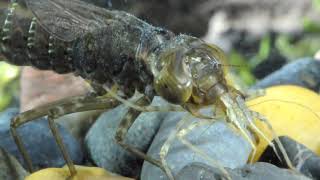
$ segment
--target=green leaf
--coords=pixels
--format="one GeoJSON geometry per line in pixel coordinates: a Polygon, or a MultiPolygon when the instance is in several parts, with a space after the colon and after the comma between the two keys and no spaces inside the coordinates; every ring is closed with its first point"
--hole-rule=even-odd
{"type": "Polygon", "coordinates": [[[229,56],[229,60],[231,64],[241,65],[239,67],[235,68],[234,69],[235,73],[243,80],[245,84],[249,86],[255,83],[256,82],[256,78],[254,76],[251,71],[251,69],[249,65],[247,60],[239,53],[235,51],[232,51],[229,56]]]}
{"type": "Polygon", "coordinates": [[[10,104],[13,97],[17,93],[18,89],[18,82],[19,68],[15,66],[10,65],[4,62],[0,62],[0,111],[4,109],[10,104]]]}
{"type": "Polygon", "coordinates": [[[305,32],[310,33],[320,33],[320,24],[313,21],[307,18],[304,18],[303,21],[303,28],[305,32]]]}
{"type": "Polygon", "coordinates": [[[319,11],[320,11],[320,0],[313,0],[312,3],[313,7],[317,8],[315,9],[319,11]]]}
{"type": "Polygon", "coordinates": [[[270,53],[271,49],[271,40],[269,35],[265,35],[267,36],[263,37],[261,41],[260,40],[259,50],[257,54],[249,60],[249,65],[251,69],[254,69],[255,67],[266,59],[267,59],[270,53]]]}

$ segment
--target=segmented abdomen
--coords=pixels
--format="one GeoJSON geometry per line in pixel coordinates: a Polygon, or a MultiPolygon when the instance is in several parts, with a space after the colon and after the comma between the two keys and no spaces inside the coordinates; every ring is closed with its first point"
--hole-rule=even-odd
{"type": "Polygon", "coordinates": [[[74,68],[72,61],[72,43],[63,42],[54,38],[47,33],[44,29],[39,26],[34,17],[32,17],[31,13],[24,9],[18,6],[17,2],[13,2],[7,10],[1,13],[0,19],[3,24],[0,35],[0,49],[1,55],[5,57],[7,62],[15,65],[24,66],[33,66],[42,70],[52,70],[58,73],[65,73],[72,72],[74,68]]]}
{"type": "MultiPolygon", "coordinates": [[[[105,22],[101,22],[102,26],[91,31],[86,32],[72,42],[64,42],[54,38],[40,26],[32,15],[19,14],[20,9],[16,9],[18,4],[13,2],[7,13],[7,17],[2,17],[4,24],[0,35],[0,46],[1,54],[6,57],[6,61],[12,64],[23,66],[32,66],[42,70],[52,70],[58,73],[65,73],[72,72],[98,84],[108,85],[116,83],[128,98],[137,90],[150,96],[154,95],[153,84],[153,76],[152,67],[165,43],[175,36],[172,32],[159,28],[154,27],[124,12],[116,11],[106,11],[102,12],[101,19],[105,17],[109,17],[105,22]]],[[[52,24],[60,19],[53,19],[52,24]]],[[[95,23],[101,23],[97,19],[95,23]]],[[[72,21],[73,16],[70,16],[71,20],[72,21]]],[[[57,37],[62,38],[56,34],[57,37]]]]}

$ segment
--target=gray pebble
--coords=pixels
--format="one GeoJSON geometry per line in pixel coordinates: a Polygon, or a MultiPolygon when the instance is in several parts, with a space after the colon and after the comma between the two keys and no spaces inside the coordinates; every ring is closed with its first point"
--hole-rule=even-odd
{"type": "Polygon", "coordinates": [[[0,180],[23,180],[28,174],[28,173],[19,163],[13,156],[7,153],[4,149],[0,148],[0,180]]]}
{"type": "MultiPolygon", "coordinates": [[[[257,163],[243,166],[244,167],[234,169],[226,168],[229,176],[232,180],[311,180],[306,177],[291,170],[279,168],[271,164],[260,162],[257,163]]],[[[218,170],[209,166],[205,164],[199,163],[190,164],[182,169],[177,176],[177,180],[215,180],[226,179],[226,177],[221,174],[218,170]]]]}
{"type": "MultiPolygon", "coordinates": [[[[138,177],[140,173],[143,160],[128,152],[115,142],[115,133],[121,120],[129,109],[123,105],[121,105],[116,108],[109,111],[101,115],[86,135],[85,142],[90,158],[95,164],[112,172],[131,177],[138,177]]],[[[147,151],[159,127],[161,122],[165,115],[165,113],[153,112],[151,113],[142,113],[137,119],[130,129],[126,137],[125,143],[133,146],[145,152],[147,151]]],[[[161,105],[163,101],[156,97],[152,105],[161,105]]]]}
{"type": "Polygon", "coordinates": [[[304,87],[319,92],[320,88],[320,61],[317,61],[311,58],[302,58],[304,59],[297,60],[293,62],[286,65],[285,66],[269,75],[260,81],[251,88],[256,89],[264,88],[277,85],[295,85],[304,87]]]}
{"type": "Polygon", "coordinates": [[[56,122],[68,130],[72,136],[76,138],[78,142],[80,142],[82,148],[85,149],[84,144],[84,140],[85,136],[90,128],[96,120],[103,112],[104,111],[99,110],[96,111],[91,111],[79,112],[66,115],[61,117],[56,120],[56,122]]]}
{"type": "MultiPolygon", "coordinates": [[[[28,152],[31,157],[32,162],[35,168],[58,167],[64,166],[65,162],[61,153],[48,126],[48,122],[45,118],[41,118],[41,119],[27,123],[18,128],[17,131],[21,138],[28,152]]],[[[0,115],[0,146],[17,158],[20,163],[26,168],[25,163],[11,135],[10,130],[10,124],[11,118],[18,114],[18,109],[10,108],[12,109],[8,109],[0,115]]],[[[79,144],[75,139],[75,138],[70,135],[68,131],[61,126],[57,124],[58,130],[70,155],[73,162],[77,164],[81,164],[83,160],[83,154],[79,144]]]]}
{"type": "MultiPolygon", "coordinates": [[[[279,138],[287,152],[288,156],[291,161],[293,166],[300,172],[309,177],[315,179],[320,179],[320,157],[313,152],[305,146],[288,137],[284,136],[280,137],[279,138]]],[[[260,161],[269,162],[278,166],[282,166],[285,167],[286,165],[284,159],[281,161],[279,160],[274,152],[270,146],[268,146],[264,153],[262,155],[260,159],[260,161]]]]}
{"type": "MultiPolygon", "coordinates": [[[[234,168],[245,165],[251,151],[249,143],[238,133],[231,128],[223,121],[218,121],[209,125],[200,126],[189,133],[186,137],[186,139],[214,160],[222,167],[227,167],[234,168]]],[[[213,165],[208,160],[203,158],[181,143],[181,141],[176,138],[171,145],[166,160],[174,176],[185,166],[194,162],[199,162],[213,165]]],[[[168,138],[168,137],[174,130],[178,121],[187,114],[185,113],[181,113],[173,112],[168,114],[162,125],[147,154],[159,160],[159,155],[160,149],[168,138]]],[[[145,161],[141,176],[141,180],[154,180],[167,179],[166,175],[157,167],[145,161]]],[[[191,122],[198,122],[204,120],[196,119],[191,117],[191,122]]]]}

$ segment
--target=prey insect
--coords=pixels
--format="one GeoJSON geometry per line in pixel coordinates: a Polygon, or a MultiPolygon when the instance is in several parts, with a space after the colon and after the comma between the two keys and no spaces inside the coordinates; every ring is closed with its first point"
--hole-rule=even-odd
{"type": "MultiPolygon", "coordinates": [[[[100,92],[93,96],[74,97],[22,113],[13,119],[11,125],[11,132],[31,172],[34,170],[31,160],[16,130],[20,126],[41,116],[48,116],[50,128],[60,148],[72,176],[76,175],[76,170],[53,121],[59,117],[69,113],[92,110],[113,108],[121,102],[132,108],[121,122],[115,137],[116,141],[125,149],[131,152],[162,169],[170,179],[175,179],[165,161],[170,145],[169,139],[163,146],[160,153],[160,160],[153,159],[137,149],[124,143],[126,133],[138,115],[143,111],[187,111],[195,116],[212,121],[216,118],[199,114],[199,109],[208,106],[214,105],[217,109],[221,109],[226,116],[226,120],[235,126],[250,143],[255,155],[255,145],[249,134],[253,131],[261,135],[274,147],[273,143],[254,125],[253,121],[257,114],[250,111],[244,103],[244,96],[226,82],[222,62],[225,58],[223,52],[216,46],[210,45],[199,39],[188,35],[177,35],[167,30],[152,26],[141,20],[125,12],[100,8],[77,0],[64,1],[60,0],[26,0],[28,8],[34,13],[28,17],[21,16],[16,12],[17,3],[13,1],[10,7],[1,32],[1,53],[9,63],[22,66],[31,66],[45,70],[52,70],[58,73],[73,73],[86,79],[100,92]],[[155,107],[149,105],[152,98],[157,94],[169,102],[180,106],[155,107]],[[134,95],[137,90],[140,94],[133,102],[126,99],[134,95]],[[115,84],[119,88],[118,92],[112,91],[110,87],[115,84]],[[110,96],[102,96],[106,92],[110,96]]],[[[178,132],[176,136],[182,139],[185,144],[197,151],[191,144],[186,143],[183,136],[201,123],[197,124],[192,124],[185,129],[177,128],[178,132]]],[[[288,165],[292,167],[290,160],[280,142],[275,134],[275,138],[288,165]]]]}

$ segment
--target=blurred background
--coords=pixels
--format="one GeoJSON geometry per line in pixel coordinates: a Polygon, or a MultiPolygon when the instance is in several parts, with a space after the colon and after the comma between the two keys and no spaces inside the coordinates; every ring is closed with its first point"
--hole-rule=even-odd
{"type": "MultiPolygon", "coordinates": [[[[223,49],[227,53],[229,60],[228,64],[233,65],[241,65],[238,67],[232,67],[232,71],[242,80],[243,86],[248,87],[252,85],[269,74],[279,69],[286,64],[303,57],[313,57],[320,48],[320,0],[300,0],[298,1],[288,0],[179,0],[84,0],[102,7],[127,11],[156,26],[164,27],[177,33],[183,33],[202,38],[208,42],[216,44],[223,49]]],[[[0,62],[0,111],[11,105],[19,106],[20,82],[25,80],[20,78],[21,74],[21,68],[9,65],[4,62],[0,62]]],[[[7,2],[1,2],[1,11],[7,8],[7,2]]],[[[28,86],[29,92],[41,87],[28,86]]],[[[81,86],[81,83],[74,85],[81,86]]]]}

